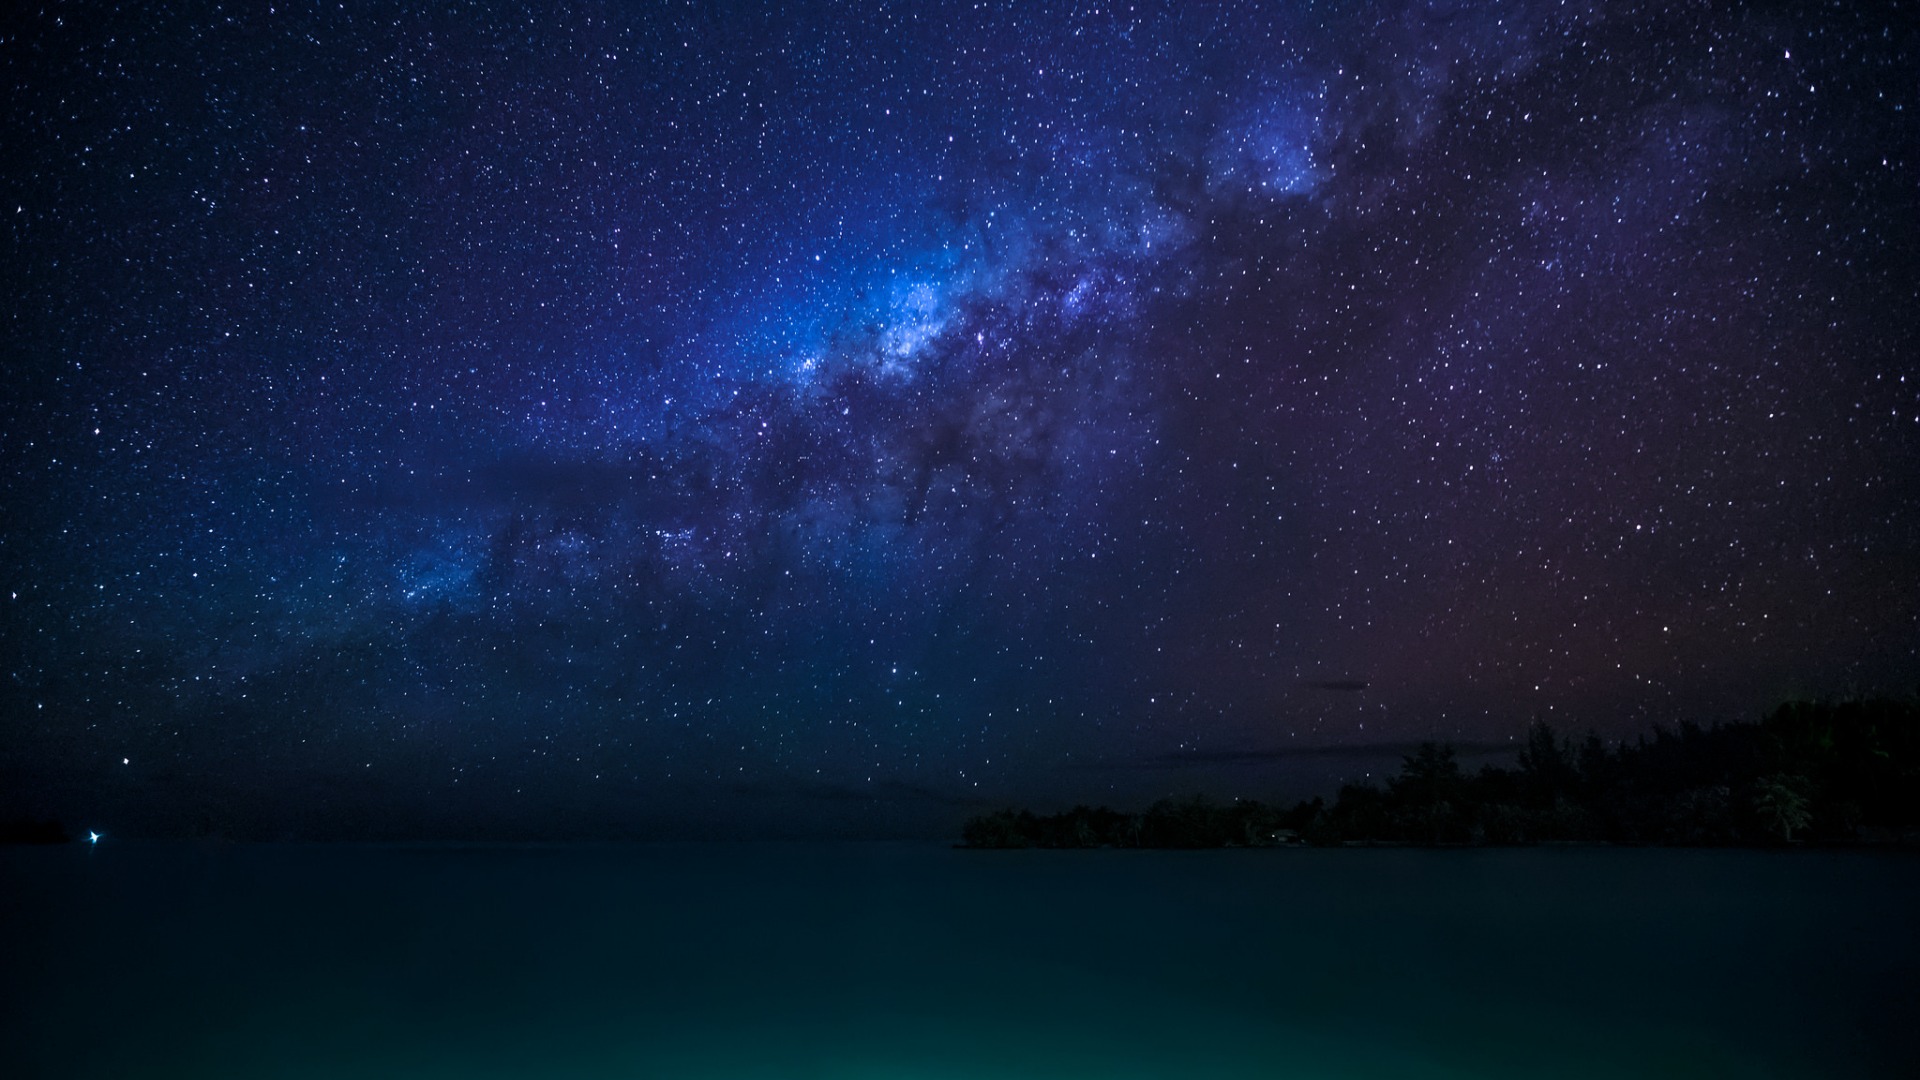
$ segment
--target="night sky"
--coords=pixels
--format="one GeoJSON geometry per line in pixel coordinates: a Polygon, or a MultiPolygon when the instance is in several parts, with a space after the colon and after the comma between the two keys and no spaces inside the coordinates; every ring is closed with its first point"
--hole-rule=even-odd
{"type": "Polygon", "coordinates": [[[1784,697],[1912,694],[1920,679],[1920,45],[1911,8],[1595,3],[574,5],[533,15],[506,6],[267,3],[45,6],[0,23],[6,392],[0,398],[0,816],[47,817],[130,836],[942,835],[985,806],[1141,802],[1172,792],[1291,799],[1379,770],[1423,738],[1490,755],[1540,719],[1618,739],[1682,721],[1752,720],[1784,697]]]}

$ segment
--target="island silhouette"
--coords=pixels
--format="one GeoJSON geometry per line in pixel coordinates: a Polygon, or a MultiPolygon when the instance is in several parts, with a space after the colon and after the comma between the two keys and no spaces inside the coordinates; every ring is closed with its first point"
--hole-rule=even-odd
{"type": "Polygon", "coordinates": [[[968,848],[1206,848],[1305,845],[1513,845],[1561,843],[1698,846],[1781,846],[1801,844],[1912,844],[1920,842],[1920,701],[1879,699],[1841,702],[1787,702],[1758,722],[1659,727],[1629,743],[1610,744],[1591,732],[1576,742],[1542,721],[1531,725],[1513,768],[1489,765],[1472,774],[1461,768],[1450,743],[1426,742],[1404,757],[1400,772],[1383,786],[1367,783],[1343,785],[1331,803],[1317,797],[1285,808],[1251,799],[1219,803],[1202,795],[1161,799],[1139,814],[1084,804],[1054,815],[1010,808],[975,816],[964,823],[961,846],[968,848]]]}

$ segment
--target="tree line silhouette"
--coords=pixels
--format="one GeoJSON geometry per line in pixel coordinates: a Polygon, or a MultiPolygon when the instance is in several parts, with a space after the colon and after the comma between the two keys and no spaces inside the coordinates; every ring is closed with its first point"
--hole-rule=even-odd
{"type": "Polygon", "coordinates": [[[1343,785],[1332,804],[1318,797],[1284,808],[1248,799],[1218,804],[1202,796],[1159,800],[1141,814],[1083,805],[1053,816],[1009,809],[972,817],[963,827],[963,846],[974,848],[1198,848],[1308,844],[1508,845],[1555,842],[1717,846],[1920,841],[1920,699],[1783,703],[1760,722],[1656,729],[1631,743],[1608,744],[1591,732],[1577,743],[1538,721],[1531,727],[1513,768],[1487,766],[1472,774],[1460,768],[1450,744],[1428,742],[1404,758],[1400,773],[1381,787],[1371,783],[1343,785]]]}

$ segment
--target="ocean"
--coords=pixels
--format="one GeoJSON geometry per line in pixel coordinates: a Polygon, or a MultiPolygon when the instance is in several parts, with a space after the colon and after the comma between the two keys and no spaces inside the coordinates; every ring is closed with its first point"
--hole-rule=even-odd
{"type": "Polygon", "coordinates": [[[1167,851],[969,851],[915,844],[329,845],[108,842],[0,851],[0,1077],[811,1078],[1693,1077],[1920,1076],[1920,857],[1904,853],[1586,848],[1167,851]]]}

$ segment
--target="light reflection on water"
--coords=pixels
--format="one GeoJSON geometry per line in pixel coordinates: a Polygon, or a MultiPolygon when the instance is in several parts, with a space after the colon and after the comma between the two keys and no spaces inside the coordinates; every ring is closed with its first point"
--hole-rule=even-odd
{"type": "Polygon", "coordinates": [[[1110,852],[967,852],[903,845],[437,847],[106,845],[0,851],[0,942],[7,956],[1,1054],[24,1076],[911,1078],[1769,1075],[1906,1075],[1920,1059],[1904,1019],[1918,1014],[1920,860],[1904,855],[1647,850],[1110,852]]]}

